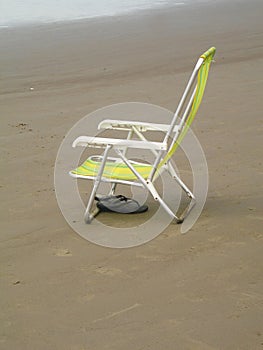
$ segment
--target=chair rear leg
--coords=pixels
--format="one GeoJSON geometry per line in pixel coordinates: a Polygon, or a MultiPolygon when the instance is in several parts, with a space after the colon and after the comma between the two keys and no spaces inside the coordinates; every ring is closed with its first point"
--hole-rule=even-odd
{"type": "Polygon", "coordinates": [[[177,224],[179,224],[183,222],[183,219],[178,217],[174,213],[164,201],[160,196],[152,183],[148,180],[146,181],[147,187],[147,188],[152,195],[154,199],[160,203],[160,204],[170,216],[174,218],[177,224]]]}
{"type": "Polygon", "coordinates": [[[180,178],[177,174],[173,167],[169,162],[168,165],[168,170],[169,174],[173,177],[180,186],[190,199],[190,201],[189,203],[181,214],[179,218],[183,221],[187,216],[196,204],[196,199],[194,195],[190,190],[180,178]]]}
{"type": "Polygon", "coordinates": [[[186,207],[182,213],[181,213],[180,218],[183,222],[184,220],[189,214],[196,204],[196,199],[194,198],[192,198],[190,202],[186,207]]]}

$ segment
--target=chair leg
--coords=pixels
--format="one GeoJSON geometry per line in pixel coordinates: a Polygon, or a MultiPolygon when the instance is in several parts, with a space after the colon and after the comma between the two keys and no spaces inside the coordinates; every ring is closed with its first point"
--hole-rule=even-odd
{"type": "Polygon", "coordinates": [[[181,213],[180,217],[183,222],[184,220],[189,214],[196,204],[196,199],[194,198],[192,198],[190,202],[186,207],[182,213],[181,213]]]}
{"type": "Polygon", "coordinates": [[[87,223],[91,223],[91,222],[95,216],[99,214],[100,210],[97,208],[92,212],[89,211],[91,210],[96,194],[97,190],[100,184],[101,178],[102,177],[107,158],[108,153],[109,151],[112,147],[109,145],[108,144],[104,152],[99,170],[96,178],[94,184],[91,194],[89,198],[87,206],[85,211],[84,218],[85,222],[87,223]]]}
{"type": "Polygon", "coordinates": [[[196,204],[196,199],[194,195],[190,190],[180,178],[173,167],[169,162],[167,165],[167,169],[169,173],[176,181],[184,191],[190,199],[190,203],[189,204],[184,210],[180,216],[180,219],[183,221],[187,216],[196,204]]]}
{"type": "Polygon", "coordinates": [[[177,217],[174,213],[164,201],[160,196],[152,183],[148,180],[147,179],[146,184],[147,188],[152,195],[154,199],[160,203],[160,204],[170,216],[174,218],[177,224],[178,224],[182,223],[184,219],[177,217]]]}
{"type": "Polygon", "coordinates": [[[91,209],[94,201],[97,189],[99,185],[99,182],[96,181],[93,188],[90,196],[89,199],[84,215],[84,218],[85,222],[89,224],[99,213],[100,212],[98,208],[95,208],[94,211],[90,212],[91,209]]]}

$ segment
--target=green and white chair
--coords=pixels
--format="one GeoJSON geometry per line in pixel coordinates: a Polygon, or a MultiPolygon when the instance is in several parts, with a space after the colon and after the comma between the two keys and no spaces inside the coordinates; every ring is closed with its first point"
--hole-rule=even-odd
{"type": "Polygon", "coordinates": [[[215,54],[216,49],[212,47],[200,56],[194,68],[178,106],[170,124],[159,124],[121,120],[105,120],[100,123],[98,129],[124,130],[128,133],[126,139],[98,137],[80,136],[73,142],[73,147],[79,146],[103,149],[103,154],[89,157],[85,162],[74,170],[70,171],[70,175],[75,178],[87,179],[94,181],[93,187],[88,202],[84,216],[86,223],[91,223],[92,220],[99,212],[98,208],[92,211],[93,203],[99,187],[102,182],[107,182],[112,184],[110,194],[114,194],[116,189],[117,184],[123,184],[131,186],[139,186],[145,188],[153,197],[177,223],[181,223],[196,203],[195,196],[179,177],[171,163],[171,158],[187,132],[197,112],[203,96],[208,76],[210,65],[215,54]],[[154,183],[163,171],[167,171],[171,176],[181,187],[190,199],[189,204],[180,217],[176,215],[164,201],[159,194],[154,183]],[[128,148],[148,150],[152,152],[154,156],[154,161],[150,164],[135,161],[128,159],[127,152],[128,148]],[[165,135],[162,142],[154,142],[147,140],[146,135],[147,131],[162,131],[165,135]],[[112,149],[118,157],[110,157],[109,153],[112,149]]]}

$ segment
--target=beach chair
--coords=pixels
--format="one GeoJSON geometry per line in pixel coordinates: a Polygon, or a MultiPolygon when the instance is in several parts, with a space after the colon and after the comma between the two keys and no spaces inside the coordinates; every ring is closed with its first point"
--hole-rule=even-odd
{"type": "Polygon", "coordinates": [[[137,186],[145,188],[164,209],[177,223],[181,223],[188,214],[195,204],[196,200],[194,195],[191,191],[179,177],[172,164],[171,158],[178,147],[190,126],[195,116],[200,104],[204,93],[210,66],[215,53],[215,48],[212,47],[200,56],[191,75],[181,99],[169,125],[165,124],[157,124],[137,121],[117,120],[104,120],[99,124],[98,129],[103,130],[107,129],[127,131],[127,138],[123,139],[100,137],[79,136],[72,144],[73,147],[79,146],[103,149],[102,154],[97,156],[91,156],[81,165],[69,172],[71,176],[76,178],[93,180],[93,187],[86,208],[84,216],[86,223],[91,223],[92,219],[99,213],[99,209],[92,210],[95,198],[99,187],[102,182],[111,183],[111,189],[109,195],[114,195],[117,184],[123,184],[131,186],[137,186]],[[157,178],[166,170],[179,185],[189,198],[189,203],[183,213],[179,216],[171,209],[158,193],[155,185],[157,178]],[[148,150],[153,153],[154,157],[152,164],[145,163],[132,160],[127,157],[127,148],[148,150]],[[164,139],[160,142],[152,142],[145,137],[147,131],[153,132],[160,131],[164,133],[164,139]],[[114,151],[117,157],[109,157],[109,151],[114,151]]]}

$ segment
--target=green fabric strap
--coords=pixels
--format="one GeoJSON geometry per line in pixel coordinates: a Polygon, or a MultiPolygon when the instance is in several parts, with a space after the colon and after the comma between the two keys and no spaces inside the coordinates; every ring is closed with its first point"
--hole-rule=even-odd
{"type": "Polygon", "coordinates": [[[197,83],[196,90],[195,94],[190,113],[189,114],[181,132],[177,140],[174,144],[170,149],[158,166],[159,170],[163,165],[167,163],[172,156],[184,137],[188,130],[196,114],[202,100],[208,76],[210,65],[215,53],[216,48],[212,47],[199,57],[204,59],[203,63],[199,70],[197,79],[197,83]]]}

